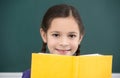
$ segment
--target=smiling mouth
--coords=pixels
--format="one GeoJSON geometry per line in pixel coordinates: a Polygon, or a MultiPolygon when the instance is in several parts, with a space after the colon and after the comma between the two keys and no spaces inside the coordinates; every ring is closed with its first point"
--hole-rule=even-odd
{"type": "Polygon", "coordinates": [[[68,54],[66,53],[70,52],[71,49],[66,50],[56,49],[57,51],[58,52],[63,55],[68,54]]]}

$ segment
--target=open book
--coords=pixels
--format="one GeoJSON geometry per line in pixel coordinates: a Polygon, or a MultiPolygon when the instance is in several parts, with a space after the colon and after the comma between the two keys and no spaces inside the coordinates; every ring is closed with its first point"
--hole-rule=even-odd
{"type": "Polygon", "coordinates": [[[112,55],[103,55],[95,54],[75,56],[58,55],[54,54],[35,53],[32,53],[32,57],[31,70],[31,78],[111,78],[112,72],[112,55]]]}

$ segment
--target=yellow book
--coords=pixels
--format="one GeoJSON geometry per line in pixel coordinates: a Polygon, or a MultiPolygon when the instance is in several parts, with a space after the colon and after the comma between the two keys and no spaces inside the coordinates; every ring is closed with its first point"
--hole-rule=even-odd
{"type": "Polygon", "coordinates": [[[72,56],[60,55],[52,54],[36,53],[32,53],[32,57],[31,70],[31,78],[111,78],[112,76],[112,55],[88,55],[72,56]]]}

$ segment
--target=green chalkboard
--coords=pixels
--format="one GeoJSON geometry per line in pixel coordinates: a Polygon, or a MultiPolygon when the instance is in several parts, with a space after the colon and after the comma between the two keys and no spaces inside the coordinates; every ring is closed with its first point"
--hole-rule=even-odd
{"type": "Polygon", "coordinates": [[[85,27],[86,32],[81,45],[81,54],[97,53],[104,54],[109,54],[113,55],[113,70],[111,70],[115,73],[116,72],[120,73],[120,23],[120,0],[1,0],[0,3],[0,72],[22,72],[25,70],[30,68],[31,60],[31,53],[34,52],[39,52],[41,48],[42,39],[41,39],[39,31],[41,21],[44,14],[49,7],[55,4],[59,4],[63,3],[70,4],[76,7],[80,13],[81,16],[85,27]]]}

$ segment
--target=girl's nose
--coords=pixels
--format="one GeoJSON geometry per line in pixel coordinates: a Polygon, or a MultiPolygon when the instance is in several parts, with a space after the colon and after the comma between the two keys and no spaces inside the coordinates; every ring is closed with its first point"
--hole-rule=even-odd
{"type": "Polygon", "coordinates": [[[66,37],[62,37],[64,38],[61,38],[60,42],[60,46],[61,46],[65,47],[69,45],[69,41],[66,37]]]}

